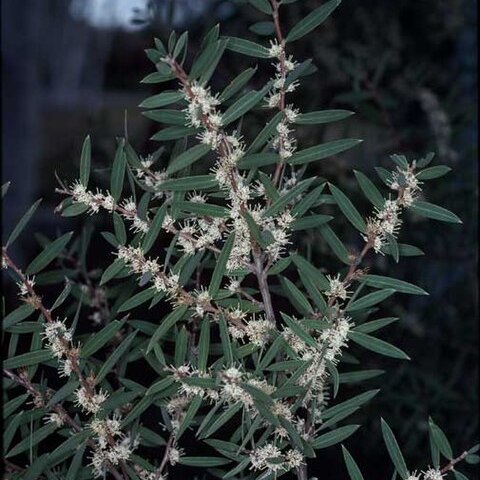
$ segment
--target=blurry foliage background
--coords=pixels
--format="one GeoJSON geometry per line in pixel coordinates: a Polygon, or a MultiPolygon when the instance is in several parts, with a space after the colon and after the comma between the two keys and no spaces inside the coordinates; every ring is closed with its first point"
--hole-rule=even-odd
{"type": "MultiPolygon", "coordinates": [[[[430,292],[430,297],[403,296],[384,306],[384,313],[401,318],[383,337],[408,352],[413,361],[402,363],[364,353],[365,368],[385,368],[388,373],[369,382],[383,390],[358,417],[363,427],[350,441],[351,451],[364,467],[367,479],[383,478],[385,453],[381,441],[378,417],[384,416],[395,431],[413,465],[428,459],[427,422],[430,413],[458,451],[472,446],[478,427],[477,197],[476,26],[476,0],[396,0],[346,0],[327,23],[297,44],[296,60],[312,57],[319,71],[304,80],[293,101],[303,111],[341,107],[358,112],[352,119],[322,128],[298,128],[298,137],[303,147],[341,137],[364,138],[364,143],[352,151],[309,167],[353,193],[355,204],[366,213],[369,207],[360,195],[351,170],[355,167],[373,178],[375,165],[389,166],[388,154],[403,153],[414,159],[432,150],[437,153],[437,162],[453,167],[452,174],[427,186],[427,199],[452,210],[463,219],[464,225],[442,225],[413,217],[402,231],[402,241],[422,247],[426,257],[404,257],[398,266],[380,256],[369,263],[373,270],[416,283],[430,292]]],[[[137,151],[145,155],[160,147],[149,139],[159,127],[142,116],[137,106],[142,99],[156,92],[151,86],[138,83],[153,68],[142,51],[152,45],[154,35],[164,39],[172,28],[190,31],[190,57],[201,37],[214,23],[222,22],[222,33],[263,41],[247,27],[266,18],[245,3],[228,0],[86,0],[82,1],[50,0],[2,1],[2,91],[3,149],[2,182],[13,181],[1,214],[6,233],[30,204],[39,197],[45,198],[29,231],[50,234],[81,226],[52,212],[60,199],[54,192],[56,184],[54,173],[70,181],[76,177],[81,143],[88,132],[92,135],[97,181],[106,178],[115,147],[114,137],[124,134],[126,114],[129,140],[137,151]]],[[[251,58],[227,53],[211,83],[215,90],[252,63],[251,58]]],[[[317,0],[302,0],[284,8],[284,30],[322,2],[317,0]]],[[[312,232],[295,241],[312,249],[318,264],[329,266],[324,243],[312,232]]],[[[24,234],[13,253],[19,264],[39,249],[33,235],[24,234]]],[[[93,265],[105,265],[111,247],[98,237],[89,258],[93,265]]],[[[355,232],[346,224],[337,226],[337,232],[353,249],[358,242],[355,232]]],[[[265,82],[271,71],[266,63],[253,81],[265,82]]],[[[243,125],[246,137],[261,124],[243,125]]],[[[341,462],[339,449],[331,449],[332,460],[341,462]]],[[[6,307],[17,302],[12,291],[6,307]]]]}

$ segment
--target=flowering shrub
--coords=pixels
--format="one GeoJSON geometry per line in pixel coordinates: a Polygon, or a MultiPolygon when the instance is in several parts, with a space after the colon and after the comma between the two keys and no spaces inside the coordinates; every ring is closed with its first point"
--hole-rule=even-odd
{"type": "MultiPolygon", "coordinates": [[[[354,369],[356,348],[364,348],[388,357],[410,359],[401,349],[371,334],[398,319],[374,317],[381,302],[396,293],[426,295],[424,289],[401,280],[368,272],[368,255],[386,255],[397,263],[401,256],[421,255],[419,248],[399,242],[403,218],[411,212],[441,221],[461,223],[454,213],[422,200],[426,182],[448,173],[447,166],[430,166],[434,154],[412,161],[401,155],[391,155],[392,170],[376,169],[383,186],[380,190],[364,173],[354,171],[359,187],[373,207],[364,217],[341,189],[322,178],[308,176],[308,164],[346,151],[359,143],[357,139],[341,139],[306,148],[298,146],[294,127],[344,120],[352,114],[341,109],[300,113],[289,97],[315,69],[309,59],[301,63],[292,55],[294,42],[317,28],[337,7],[340,0],[331,0],[314,10],[284,35],[279,14],[292,1],[250,0],[251,5],[272,18],[255,29],[275,36],[268,47],[242,38],[221,37],[217,26],[206,35],[196,58],[187,69],[188,33],[171,34],[166,47],[159,39],[147,54],[158,70],[143,79],[148,83],[172,83],[177,87],[147,98],[141,105],[146,116],[165,125],[153,138],[161,142],[175,141],[166,168],[161,170],[163,150],[141,158],[125,138],[119,139],[108,188],[92,190],[90,179],[91,147],[87,136],[81,154],[79,179],[61,182],[57,191],[64,196],[57,210],[65,216],[106,213],[113,219],[113,232],[101,232],[114,249],[111,263],[102,273],[86,269],[87,239],[68,233],[45,243],[42,251],[23,271],[7,251],[35,211],[38,202],[24,215],[2,249],[2,264],[17,283],[22,305],[5,316],[3,324],[9,339],[8,357],[3,364],[6,390],[4,448],[9,478],[77,478],[156,479],[175,478],[176,464],[192,467],[192,472],[217,478],[274,479],[287,473],[305,480],[317,451],[345,442],[360,426],[344,422],[379,392],[373,389],[339,402],[336,397],[342,385],[372,379],[382,371],[354,369]],[[242,72],[217,94],[207,85],[226,50],[272,62],[272,80],[257,90],[246,89],[257,68],[242,72]],[[295,236],[307,229],[317,229],[340,263],[338,270],[327,273],[318,260],[295,248],[295,236]],[[356,246],[348,249],[331,228],[335,218],[324,211],[329,203],[358,230],[356,246]],[[255,138],[243,138],[240,127],[252,113],[267,112],[269,119],[255,138]],[[61,283],[66,276],[65,287],[51,306],[40,294],[41,286],[61,283]],[[200,456],[183,439],[193,436],[207,454],[200,456]],[[97,329],[85,334],[86,310],[97,329]],[[53,389],[54,378],[47,367],[57,369],[60,383],[53,389]],[[16,353],[21,348],[30,337],[27,353],[16,353]],[[36,312],[38,321],[25,321],[36,312]],[[159,414],[163,420],[151,422],[159,414]]],[[[419,474],[408,467],[388,423],[381,419],[381,430],[396,473],[404,480],[439,480],[453,471],[458,480],[466,477],[453,469],[462,460],[476,462],[477,446],[456,456],[442,430],[430,419],[430,457],[419,474]]],[[[355,460],[342,444],[346,470],[352,480],[363,479],[355,460]]]]}

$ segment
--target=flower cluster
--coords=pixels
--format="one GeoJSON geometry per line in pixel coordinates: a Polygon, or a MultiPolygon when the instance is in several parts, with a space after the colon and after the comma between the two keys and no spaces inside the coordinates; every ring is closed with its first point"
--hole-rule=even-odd
{"type": "Polygon", "coordinates": [[[145,158],[142,158],[140,162],[140,167],[135,169],[134,171],[136,178],[146,186],[154,191],[153,198],[168,198],[169,194],[166,192],[159,189],[159,188],[164,181],[168,179],[168,176],[165,170],[156,171],[149,168],[153,165],[154,161],[153,155],[149,155],[145,158]]]}
{"type": "Polygon", "coordinates": [[[147,260],[144,255],[142,250],[140,247],[124,246],[119,246],[117,254],[119,258],[123,260],[133,273],[141,275],[149,275],[154,287],[157,292],[166,292],[170,297],[174,297],[179,288],[178,275],[174,274],[166,275],[162,270],[162,266],[155,260],[147,260]]]}
{"type": "Polygon", "coordinates": [[[235,309],[230,315],[237,321],[245,321],[243,328],[240,328],[236,322],[228,326],[231,337],[237,340],[247,338],[249,342],[257,346],[262,347],[267,342],[270,337],[270,333],[272,329],[272,323],[262,316],[258,319],[252,318],[245,322],[246,313],[239,309],[235,309]]]}
{"type": "MultiPolygon", "coordinates": [[[[30,291],[34,288],[35,284],[35,276],[32,276],[30,279],[27,275],[22,281],[17,282],[17,286],[19,290],[18,294],[21,299],[27,302],[31,298],[30,295],[30,291]]],[[[2,258],[3,260],[3,255],[2,258]]]]}
{"type": "Polygon", "coordinates": [[[281,159],[285,160],[291,157],[296,149],[296,139],[290,126],[291,123],[295,122],[299,112],[291,105],[285,106],[285,95],[295,90],[298,85],[298,81],[294,81],[287,84],[287,75],[295,69],[296,65],[291,56],[286,56],[284,43],[279,44],[276,40],[271,42],[269,52],[269,56],[277,60],[274,65],[276,72],[273,82],[273,86],[267,101],[268,108],[277,108],[282,111],[281,119],[276,127],[276,133],[270,142],[272,146],[278,153],[281,159]]]}
{"type": "Polygon", "coordinates": [[[107,393],[101,389],[97,392],[93,391],[85,386],[80,386],[74,393],[77,405],[87,412],[93,414],[95,414],[99,412],[103,403],[108,397],[107,393]]]}
{"type": "Polygon", "coordinates": [[[376,253],[382,253],[382,248],[389,243],[389,238],[397,238],[402,221],[400,217],[403,208],[407,208],[411,206],[416,198],[421,189],[419,181],[415,174],[416,165],[414,160],[412,164],[405,168],[397,167],[397,171],[393,172],[389,181],[389,185],[391,189],[397,192],[397,198],[385,200],[382,208],[376,208],[373,217],[367,219],[367,227],[366,234],[361,236],[372,245],[376,253]]]}
{"type": "Polygon", "coordinates": [[[423,472],[423,480],[442,480],[444,476],[439,469],[431,468],[430,467],[427,471],[423,472]]]}
{"type": "Polygon", "coordinates": [[[96,435],[94,438],[95,446],[91,458],[91,464],[93,468],[94,475],[97,477],[105,477],[107,469],[110,465],[117,466],[129,460],[133,452],[138,444],[138,440],[133,440],[127,435],[122,434],[119,427],[119,420],[115,419],[98,420],[91,424],[90,427],[96,435]]]}
{"type": "Polygon", "coordinates": [[[332,363],[336,363],[343,347],[347,346],[347,337],[351,327],[350,318],[341,316],[332,324],[321,332],[320,338],[326,346],[324,357],[332,363]]]}
{"type": "Polygon", "coordinates": [[[414,161],[411,166],[408,166],[405,170],[397,166],[397,171],[393,172],[392,173],[389,185],[392,190],[399,192],[397,203],[401,206],[408,207],[412,205],[418,194],[421,190],[420,185],[421,183],[416,176],[414,172],[416,166],[414,161]]]}
{"type": "Polygon", "coordinates": [[[347,286],[345,284],[340,278],[340,274],[338,274],[334,277],[326,276],[329,282],[329,288],[325,291],[326,297],[337,299],[346,300],[350,292],[347,290],[347,286]]]}
{"type": "Polygon", "coordinates": [[[188,103],[188,107],[184,110],[187,119],[187,123],[194,127],[199,128],[206,123],[212,127],[209,131],[213,136],[207,141],[202,142],[211,145],[216,144],[217,140],[212,133],[222,125],[222,118],[216,108],[221,103],[217,97],[212,95],[209,88],[205,88],[195,81],[184,87],[184,96],[188,103]]]}
{"type": "MultiPolygon", "coordinates": [[[[203,218],[199,217],[194,219],[190,219],[184,222],[177,230],[179,234],[178,243],[183,250],[185,254],[192,255],[201,250],[213,245],[222,238],[224,227],[224,220],[220,218],[203,218]]],[[[167,230],[171,230],[171,225],[169,219],[163,222],[167,230]]]]}
{"type": "Polygon", "coordinates": [[[268,474],[273,474],[284,473],[292,469],[300,467],[304,461],[303,455],[297,450],[291,449],[282,454],[280,448],[273,444],[269,443],[261,447],[259,447],[250,453],[251,469],[262,471],[266,470],[268,474]]]}
{"type": "Polygon", "coordinates": [[[135,202],[131,199],[125,199],[118,207],[113,197],[107,191],[106,195],[99,190],[95,194],[89,191],[81,182],[77,181],[70,188],[69,194],[71,195],[74,202],[87,205],[91,214],[98,213],[102,207],[110,212],[119,211],[120,215],[132,223],[131,228],[135,233],[140,232],[144,234],[148,231],[149,226],[148,219],[143,219],[138,216],[135,202]]]}
{"type": "MultiPolygon", "coordinates": [[[[316,339],[318,345],[316,348],[308,344],[289,328],[284,328],[282,335],[291,348],[293,349],[300,359],[306,362],[310,362],[304,374],[301,375],[297,382],[300,385],[307,388],[307,393],[303,401],[303,405],[307,406],[312,399],[315,399],[317,407],[324,405],[328,399],[327,381],[328,373],[326,361],[329,361],[334,364],[338,362],[343,349],[347,344],[347,337],[351,327],[350,318],[344,316],[341,309],[336,309],[335,318],[326,324],[316,339]]],[[[320,410],[316,410],[312,415],[314,423],[321,422],[320,410]]],[[[312,335],[315,332],[308,332],[312,335]]]]}

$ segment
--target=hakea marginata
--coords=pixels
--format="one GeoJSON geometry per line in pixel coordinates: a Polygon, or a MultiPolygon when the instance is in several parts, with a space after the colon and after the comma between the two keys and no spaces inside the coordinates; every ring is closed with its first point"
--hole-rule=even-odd
{"type": "MultiPolygon", "coordinates": [[[[266,47],[240,39],[224,40],[213,28],[190,72],[184,69],[187,35],[170,37],[168,50],[159,39],[149,55],[159,70],[151,78],[171,81],[175,88],[150,98],[147,104],[161,107],[175,103],[179,107],[161,118],[174,117],[173,126],[158,132],[166,138],[178,139],[169,165],[162,165],[165,147],[145,156],[138,156],[124,139],[117,147],[110,189],[89,189],[90,139],[83,146],[79,179],[56,190],[69,198],[56,209],[67,214],[107,214],[113,216],[114,232],[103,235],[114,247],[112,264],[101,274],[85,267],[85,236],[68,252],[61,238],[46,246],[43,254],[22,273],[3,248],[2,267],[14,272],[25,309],[42,313],[42,336],[49,358],[56,362],[58,376],[76,387],[42,416],[50,428],[88,433],[89,463],[93,477],[152,480],[172,479],[177,464],[217,469],[216,475],[264,480],[291,472],[300,480],[307,480],[309,459],[336,435],[353,426],[333,427],[348,413],[353,413],[362,403],[354,397],[345,409],[336,399],[348,349],[354,342],[367,347],[372,340],[360,329],[376,303],[376,294],[360,295],[361,289],[387,285],[386,295],[394,291],[399,281],[369,274],[362,262],[372,253],[397,257],[416,248],[397,244],[406,210],[453,222],[459,220],[453,213],[421,201],[423,181],[438,176],[438,170],[425,169],[432,157],[410,162],[401,156],[392,156],[396,168],[380,176],[390,191],[386,199],[368,178],[357,177],[362,189],[375,208],[365,219],[337,187],[330,185],[331,195],[324,195],[325,179],[306,177],[308,163],[354,146],[358,141],[336,141],[302,150],[294,125],[325,122],[327,116],[346,118],[345,111],[314,112],[306,118],[287,97],[299,88],[301,78],[309,73],[308,62],[297,62],[291,44],[314,28],[338,6],[339,0],[327,1],[284,35],[279,13],[282,1],[264,0],[250,2],[272,16],[274,36],[266,47]],[[243,72],[220,94],[209,83],[215,55],[226,49],[273,61],[273,74],[264,89],[242,93],[249,71],[243,72]],[[55,259],[75,264],[83,280],[70,279],[62,299],[49,310],[35,290],[46,280],[39,272],[55,259]],[[320,227],[314,242],[326,242],[347,267],[325,273],[325,268],[314,268],[315,245],[304,259],[295,232],[320,227]],[[102,359],[83,355],[90,347],[76,331],[86,305],[97,308],[102,301],[105,308],[87,316],[103,327],[97,338],[106,354],[102,359]],[[332,219],[318,210],[338,207],[359,232],[354,240],[362,248],[347,250],[326,223],[332,219]],[[259,110],[274,115],[252,142],[249,129],[231,123],[259,105],[259,110]],[[182,442],[184,433],[193,431],[222,457],[193,457],[182,442]],[[69,295],[71,289],[80,305],[75,320],[51,314],[69,295]],[[135,314],[115,321],[120,312],[134,310],[149,300],[154,319],[135,314]],[[185,169],[207,155],[208,166],[199,177],[185,169]],[[149,364],[142,377],[131,378],[130,361],[149,364]],[[152,456],[143,458],[143,446],[162,449],[152,456]],[[124,176],[128,172],[131,190],[125,195],[124,176]],[[102,299],[82,301],[90,292],[102,299]],[[197,144],[189,151],[184,136],[197,144]],[[74,419],[66,410],[67,404],[75,412],[74,419]]],[[[410,473],[393,455],[399,475],[406,480],[441,480],[467,452],[443,467],[410,473]]],[[[33,408],[44,408],[49,399],[35,387],[25,370],[18,375],[7,369],[7,375],[34,396],[33,408]]],[[[402,282],[401,288],[424,294],[419,287],[402,282]]],[[[349,371],[343,379],[363,374],[349,371]]],[[[393,352],[384,341],[383,351],[393,352]]]]}

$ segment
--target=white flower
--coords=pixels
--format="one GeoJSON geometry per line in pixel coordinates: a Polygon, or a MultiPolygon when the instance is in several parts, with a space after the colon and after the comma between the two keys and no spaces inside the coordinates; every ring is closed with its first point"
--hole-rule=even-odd
{"type": "Polygon", "coordinates": [[[268,50],[269,57],[276,58],[274,57],[278,58],[282,56],[284,51],[284,47],[282,45],[278,44],[277,40],[271,40],[270,42],[270,46],[268,50]]]}
{"type": "Polygon", "coordinates": [[[113,197],[109,194],[107,192],[107,195],[103,197],[102,201],[102,205],[105,209],[110,211],[113,212],[115,208],[115,201],[113,197]]]}
{"type": "Polygon", "coordinates": [[[286,118],[288,121],[294,123],[297,118],[299,114],[299,110],[294,108],[290,105],[288,105],[284,110],[284,114],[286,118]]]}
{"type": "MultiPolygon", "coordinates": [[[[48,346],[55,358],[61,358],[69,352],[69,343],[72,339],[72,331],[66,327],[65,322],[57,320],[52,322],[48,322],[44,324],[44,331],[42,335],[47,342],[48,346]]],[[[71,373],[71,369],[72,365],[66,361],[63,365],[64,374],[67,376],[71,373]]]]}
{"type": "Polygon", "coordinates": [[[63,419],[58,413],[52,412],[43,417],[44,421],[47,423],[52,423],[56,425],[56,426],[60,428],[64,425],[64,421],[63,419]]]}
{"type": "Polygon", "coordinates": [[[444,476],[440,471],[440,470],[432,468],[429,468],[426,472],[422,472],[424,475],[424,480],[442,480],[444,476]]]}
{"type": "Polygon", "coordinates": [[[67,359],[60,362],[59,373],[60,371],[60,376],[62,376],[69,377],[72,373],[74,370],[74,366],[72,362],[68,357],[67,359]]]}
{"type": "Polygon", "coordinates": [[[168,457],[169,461],[172,466],[179,462],[181,456],[183,456],[183,449],[171,448],[168,454],[168,457]]]}
{"type": "Polygon", "coordinates": [[[346,286],[343,281],[340,280],[340,274],[338,274],[334,277],[328,276],[325,277],[329,280],[329,289],[325,291],[326,297],[339,298],[345,300],[348,296],[350,292],[346,290],[346,286]]]}
{"type": "Polygon", "coordinates": [[[136,233],[140,232],[144,233],[148,232],[149,228],[149,227],[148,223],[144,220],[143,220],[136,215],[135,215],[133,219],[133,223],[131,227],[130,228],[136,233]]]}
{"type": "Polygon", "coordinates": [[[296,450],[290,450],[286,452],[285,457],[286,463],[289,468],[290,469],[297,468],[303,464],[304,460],[303,456],[299,451],[295,449],[296,450]]]}
{"type": "Polygon", "coordinates": [[[260,319],[258,320],[252,320],[247,323],[245,327],[245,333],[248,337],[251,343],[258,346],[263,346],[268,338],[270,330],[272,329],[272,325],[268,320],[264,319],[260,319]]]}
{"type": "Polygon", "coordinates": [[[76,400],[76,404],[89,413],[96,414],[101,408],[102,403],[106,400],[108,396],[105,392],[101,390],[97,393],[90,393],[82,386],[74,392],[76,400]]]}
{"type": "Polygon", "coordinates": [[[420,474],[417,474],[417,472],[411,472],[406,479],[407,480],[420,480],[420,474]]]}
{"type": "Polygon", "coordinates": [[[33,289],[35,285],[35,276],[34,276],[30,278],[27,276],[24,281],[17,282],[17,286],[19,289],[19,296],[21,297],[25,297],[29,295],[29,289],[33,289]]]}

